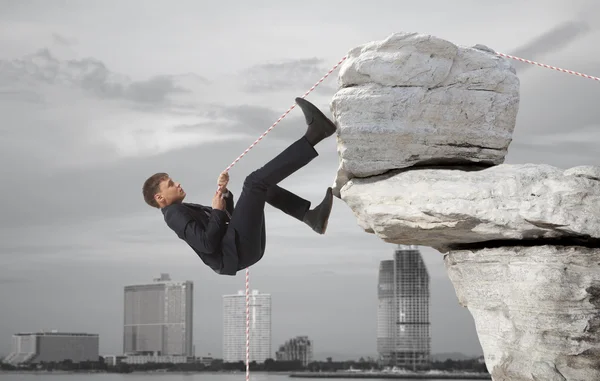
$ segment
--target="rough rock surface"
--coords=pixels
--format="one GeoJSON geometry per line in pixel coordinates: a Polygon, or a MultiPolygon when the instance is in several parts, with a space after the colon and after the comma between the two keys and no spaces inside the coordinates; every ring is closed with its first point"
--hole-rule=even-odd
{"type": "Polygon", "coordinates": [[[401,32],[383,41],[370,43],[352,50],[339,75],[341,87],[332,100],[331,107],[338,129],[338,151],[341,160],[333,191],[353,210],[361,227],[390,243],[430,246],[444,252],[447,269],[461,303],[471,311],[493,381],[588,381],[600,379],[600,167],[582,166],[565,170],[546,165],[505,165],[504,157],[511,141],[519,103],[519,81],[509,63],[485,47],[463,48],[435,37],[401,32]]]}
{"type": "Polygon", "coordinates": [[[341,190],[341,199],[352,209],[361,227],[388,242],[429,246],[443,252],[456,245],[499,240],[522,240],[576,238],[600,238],[600,167],[577,167],[565,170],[547,165],[513,165],[503,164],[479,171],[468,171],[445,169],[427,169],[409,170],[368,178],[350,180],[341,190]]]}
{"type": "Polygon", "coordinates": [[[519,102],[519,81],[510,63],[486,47],[460,47],[437,37],[413,33],[396,33],[384,40],[367,44],[351,50],[339,73],[340,88],[333,98],[330,107],[338,128],[338,150],[341,160],[335,192],[348,178],[369,176],[383,173],[390,169],[407,167],[418,164],[436,162],[472,162],[490,165],[503,163],[515,125],[519,102]]]}
{"type": "Polygon", "coordinates": [[[468,308],[473,317],[484,353],[487,367],[494,381],[542,380],[547,381],[583,381],[600,380],[600,249],[577,247],[534,246],[530,247],[505,247],[473,251],[453,251],[444,257],[448,274],[455,288],[460,304],[468,308]]]}

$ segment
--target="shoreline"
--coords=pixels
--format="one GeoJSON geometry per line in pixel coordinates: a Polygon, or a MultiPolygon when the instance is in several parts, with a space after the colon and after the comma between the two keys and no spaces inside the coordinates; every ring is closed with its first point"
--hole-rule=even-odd
{"type": "MultiPolygon", "coordinates": [[[[286,375],[290,378],[325,379],[417,379],[462,380],[492,380],[491,375],[484,373],[464,373],[458,372],[454,373],[450,372],[446,373],[401,373],[379,372],[348,372],[344,371],[332,372],[304,372],[282,371],[255,371],[250,373],[286,375]]],[[[121,373],[85,370],[80,371],[74,370],[54,370],[50,371],[40,370],[30,370],[12,371],[0,370],[0,374],[107,374],[121,374],[125,375],[130,374],[170,374],[174,375],[203,373],[216,375],[223,374],[243,374],[243,371],[173,371],[172,372],[161,370],[134,371],[130,373],[121,373]]]]}
{"type": "Polygon", "coordinates": [[[290,372],[289,377],[292,378],[304,378],[325,379],[329,378],[360,379],[433,379],[469,380],[492,380],[491,375],[487,373],[463,373],[459,372],[453,373],[401,373],[379,372],[290,372]]]}

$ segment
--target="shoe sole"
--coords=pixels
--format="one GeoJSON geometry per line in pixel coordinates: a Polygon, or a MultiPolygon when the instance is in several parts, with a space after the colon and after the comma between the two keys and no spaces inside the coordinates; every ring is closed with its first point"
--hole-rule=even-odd
{"type": "Polygon", "coordinates": [[[326,230],[327,230],[328,224],[332,209],[333,205],[333,197],[331,188],[329,188],[328,191],[328,197],[330,197],[331,202],[329,207],[327,211],[326,218],[325,222],[321,231],[320,234],[325,234],[326,230]]]}
{"type": "Polygon", "coordinates": [[[323,112],[311,103],[302,98],[296,98],[295,100],[298,105],[304,112],[304,108],[311,112],[312,116],[312,120],[311,123],[323,121],[330,126],[331,126],[332,130],[327,132],[327,137],[333,135],[337,130],[337,126],[327,117],[323,113],[323,112]]]}

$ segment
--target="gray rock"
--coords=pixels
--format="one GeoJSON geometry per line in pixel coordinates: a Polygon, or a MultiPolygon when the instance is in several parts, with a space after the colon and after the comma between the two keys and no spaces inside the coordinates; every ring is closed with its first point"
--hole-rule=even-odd
{"type": "Polygon", "coordinates": [[[485,361],[494,381],[577,381],[600,380],[600,220],[600,167],[582,166],[565,170],[542,164],[503,164],[515,125],[519,101],[519,82],[509,62],[485,46],[463,48],[436,37],[400,32],[383,41],[373,42],[352,50],[339,75],[340,88],[331,101],[331,109],[338,128],[339,167],[333,191],[352,209],[362,229],[390,243],[429,246],[443,252],[447,270],[461,304],[471,311],[485,355],[485,361]]]}
{"type": "Polygon", "coordinates": [[[393,175],[389,174],[365,179],[353,178],[341,190],[341,199],[352,209],[361,227],[367,231],[375,234],[386,242],[430,246],[442,252],[455,245],[498,240],[524,240],[568,238],[600,237],[600,181],[590,175],[600,171],[598,167],[575,167],[566,171],[547,165],[514,165],[503,164],[480,171],[467,171],[444,169],[407,170],[393,175]]]}
{"type": "Polygon", "coordinates": [[[519,103],[519,81],[509,61],[483,48],[465,48],[432,36],[412,33],[396,33],[384,40],[367,44],[351,50],[339,73],[340,88],[331,101],[331,110],[338,127],[338,149],[340,164],[334,190],[339,197],[339,189],[349,178],[372,176],[393,169],[410,167],[416,164],[435,162],[459,162],[497,164],[503,163],[515,126],[519,103]]]}
{"type": "Polygon", "coordinates": [[[447,272],[455,288],[460,304],[468,308],[474,319],[488,370],[495,381],[517,380],[522,381],[557,380],[564,381],[579,381],[600,380],[600,250],[580,247],[534,246],[530,247],[504,247],[473,251],[467,250],[450,252],[445,258],[447,272]]]}

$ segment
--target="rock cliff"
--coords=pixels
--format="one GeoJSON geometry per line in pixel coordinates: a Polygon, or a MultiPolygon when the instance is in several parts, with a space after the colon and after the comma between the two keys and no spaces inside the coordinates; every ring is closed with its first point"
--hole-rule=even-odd
{"type": "Polygon", "coordinates": [[[584,166],[565,170],[542,164],[503,164],[514,131],[519,104],[519,80],[510,63],[485,46],[461,47],[436,37],[413,33],[396,33],[384,40],[369,43],[351,50],[339,74],[339,89],[331,101],[331,110],[338,129],[339,167],[333,190],[352,210],[362,228],[389,243],[430,246],[443,253],[448,273],[460,301],[473,315],[488,369],[494,380],[600,380],[600,238],[600,167],[584,166]]]}

